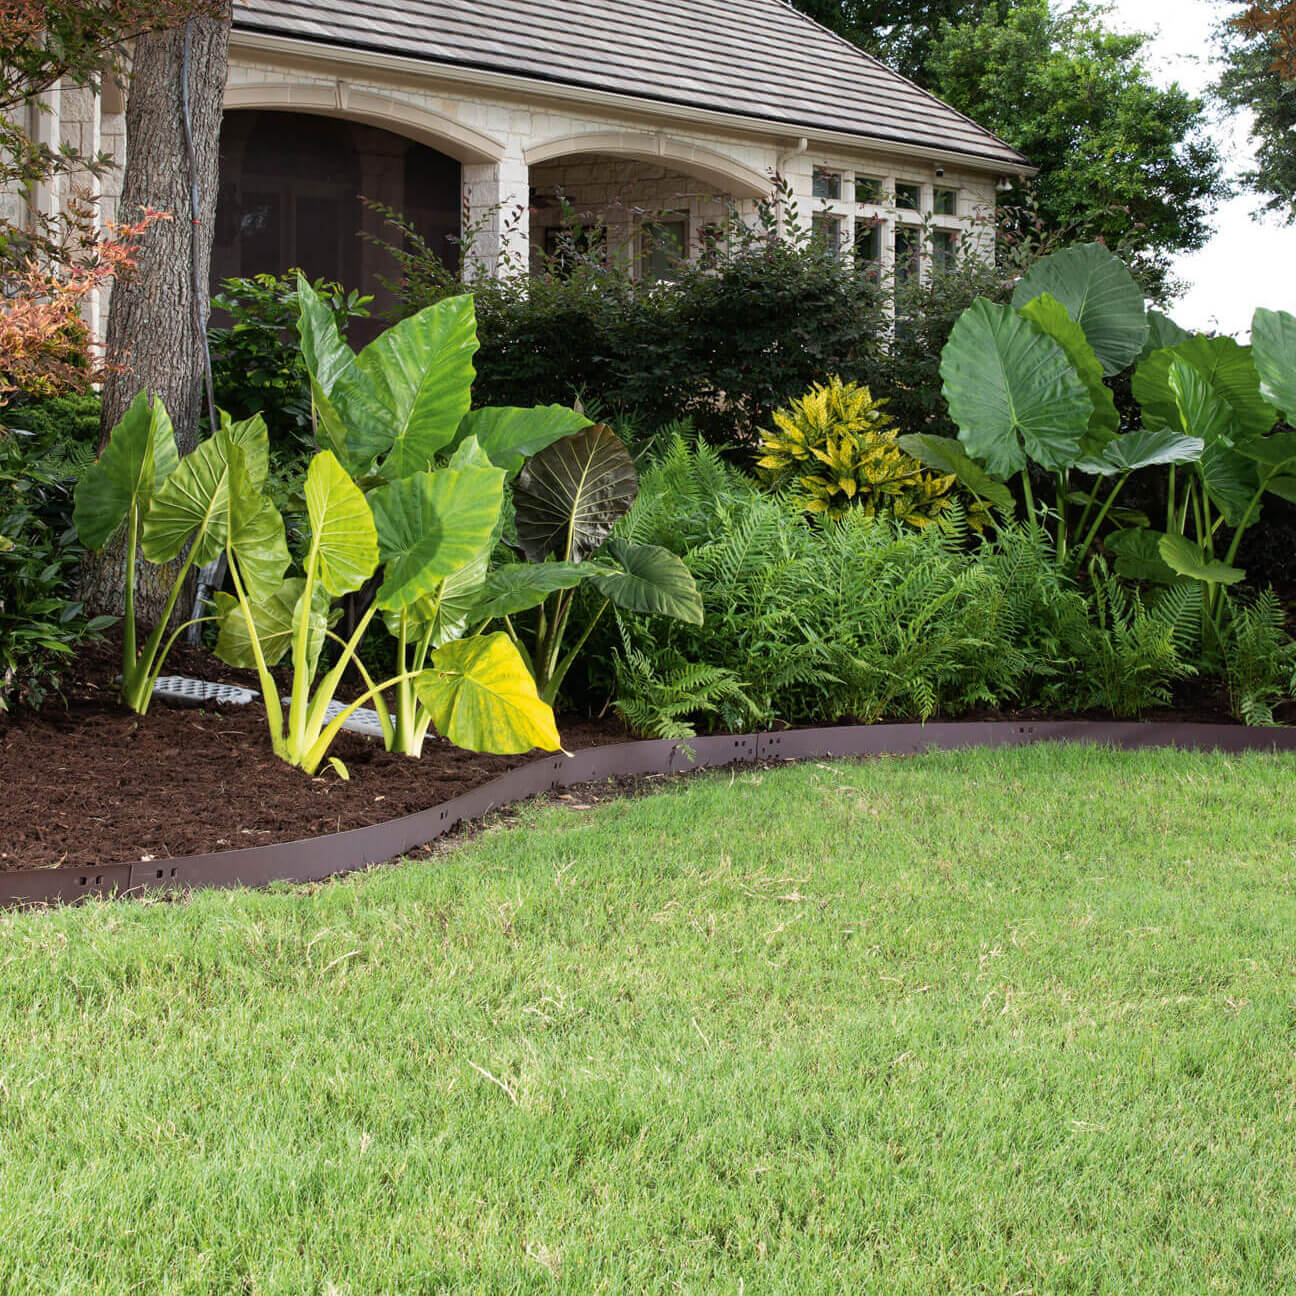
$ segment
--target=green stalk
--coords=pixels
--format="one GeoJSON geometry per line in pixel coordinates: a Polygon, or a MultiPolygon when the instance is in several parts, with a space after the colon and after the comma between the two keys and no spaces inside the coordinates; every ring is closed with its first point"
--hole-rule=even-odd
{"type": "MultiPolygon", "coordinates": [[[[306,750],[314,740],[324,722],[324,715],[348,666],[353,659],[364,634],[377,611],[376,601],[369,608],[360,620],[338,661],[320,681],[317,687],[310,693],[303,730],[303,741],[293,749],[298,752],[306,750]]],[[[398,674],[394,679],[404,677],[398,674]]]]}
{"type": "Polygon", "coordinates": [[[1172,463],[1169,467],[1167,513],[1166,529],[1167,533],[1173,533],[1175,529],[1177,482],[1177,465],[1172,463]]]}
{"type": "Polygon", "coordinates": [[[1103,477],[1099,476],[1095,478],[1093,486],[1076,528],[1076,535],[1083,534],[1089,518],[1096,503],[1099,491],[1104,481],[1103,477]]]}
{"type": "Polygon", "coordinates": [[[241,581],[232,553],[227,548],[227,556],[230,573],[249,636],[250,643],[254,656],[274,752],[282,758],[287,760],[283,712],[275,682],[265,661],[248,600],[241,581]]]}
{"type": "Polygon", "coordinates": [[[364,704],[388,689],[413,676],[413,672],[405,672],[370,688],[342,710],[323,730],[299,761],[290,762],[297,764],[309,775],[314,775],[332,743],[346,722],[364,704]]]}
{"type": "Polygon", "coordinates": [[[310,617],[318,556],[319,536],[315,533],[304,566],[304,584],[301,599],[305,612],[293,637],[292,659],[293,663],[293,678],[290,696],[289,721],[289,740],[292,750],[303,750],[307,744],[306,730],[310,682],[307,675],[310,617]]]}
{"type": "MultiPolygon", "coordinates": [[[[390,711],[382,694],[378,692],[374,697],[374,707],[383,730],[385,750],[393,750],[394,734],[394,726],[390,711]]],[[[361,675],[367,688],[371,690],[376,689],[372,678],[358,655],[354,660],[354,664],[361,675]]],[[[348,642],[332,631],[326,631],[326,637],[345,649],[348,642]]]]}
{"type": "MultiPolygon", "coordinates": [[[[416,702],[409,680],[404,680],[397,686],[394,725],[394,738],[390,749],[401,753],[408,752],[414,725],[414,711],[416,702]]],[[[407,656],[408,648],[408,610],[402,608],[400,613],[397,640],[396,659],[398,670],[404,673],[408,668],[407,656]]]]}
{"type": "Polygon", "coordinates": [[[1114,502],[1131,474],[1126,471],[1118,480],[1101,508],[1090,529],[1075,551],[1075,561],[1078,565],[1082,561],[1096,538],[1098,532],[1114,502]]]}
{"type": "Polygon", "coordinates": [[[540,662],[543,679],[537,678],[537,686],[543,699],[548,701],[550,692],[553,688],[553,676],[558,667],[558,661],[561,650],[562,642],[574,598],[574,591],[566,591],[558,595],[558,606],[540,662]]]}
{"type": "MultiPolygon", "coordinates": [[[[142,650],[134,659],[130,671],[123,674],[123,698],[131,708],[142,715],[146,714],[151,698],[152,684],[158,672],[155,668],[165,661],[166,651],[159,656],[159,648],[183,587],[185,579],[193,563],[194,547],[191,546],[187,557],[173,585],[161,617],[146,641],[142,650]]],[[[174,634],[167,645],[167,653],[174,641],[174,634]]]]}
{"type": "Polygon", "coordinates": [[[577,642],[556,667],[547,687],[541,694],[542,700],[552,707],[566,674],[610,603],[606,598],[598,611],[590,621],[577,642]]]}
{"type": "Polygon", "coordinates": [[[1032,527],[1036,524],[1035,503],[1029,477],[1029,466],[1021,469],[1021,478],[1028,521],[1032,527]]]}
{"type": "Polygon", "coordinates": [[[1059,565],[1065,561],[1067,552],[1068,528],[1067,493],[1070,486],[1065,471],[1058,471],[1056,476],[1057,492],[1058,531],[1057,540],[1057,558],[1059,565]]]}

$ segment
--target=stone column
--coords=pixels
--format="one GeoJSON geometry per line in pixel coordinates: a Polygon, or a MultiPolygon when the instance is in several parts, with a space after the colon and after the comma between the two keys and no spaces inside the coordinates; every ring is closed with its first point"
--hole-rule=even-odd
{"type": "Polygon", "coordinates": [[[462,169],[464,224],[465,275],[469,278],[484,275],[527,273],[530,262],[530,188],[528,164],[518,147],[496,163],[465,164],[462,169]]]}

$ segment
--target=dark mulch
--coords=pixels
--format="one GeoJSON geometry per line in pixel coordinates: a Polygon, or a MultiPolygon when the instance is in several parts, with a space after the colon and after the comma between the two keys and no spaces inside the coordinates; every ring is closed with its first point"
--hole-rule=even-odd
{"type": "MultiPolygon", "coordinates": [[[[500,757],[471,754],[431,738],[420,761],[386,753],[378,741],[344,733],[331,751],[343,760],[351,777],[345,782],[328,768],[314,780],[273,756],[260,705],[216,710],[191,710],[155,703],[145,718],[126,711],[116,701],[117,648],[105,642],[85,651],[65,682],[65,701],[51,702],[41,713],[19,712],[0,721],[0,872],[32,867],[112,865],[149,857],[161,859],[299,839],[368,825],[420,811],[463,794],[538,756],[500,757]]],[[[256,676],[226,667],[206,651],[178,646],[169,657],[165,672],[257,687],[256,676]]],[[[1175,706],[1149,717],[1163,721],[1232,722],[1216,690],[1198,685],[1184,690],[1175,706]]],[[[592,720],[561,716],[559,725],[568,751],[630,740],[616,719],[592,720]]],[[[1109,719],[1099,714],[1056,716],[1025,710],[965,714],[959,719],[1109,719]]],[[[1296,705],[1280,709],[1279,722],[1296,724],[1296,705]]]]}
{"type": "MultiPolygon", "coordinates": [[[[35,867],[109,865],[151,856],[159,859],[292,840],[368,825],[419,811],[462,794],[539,755],[500,757],[471,754],[430,738],[419,761],[390,754],[376,741],[345,732],[331,750],[345,762],[351,779],[343,781],[327,767],[314,779],[274,757],[262,708],[257,704],[218,711],[177,708],[155,702],[143,718],[115,703],[116,662],[110,647],[102,646],[83,657],[65,687],[66,703],[49,704],[40,714],[15,713],[0,732],[0,871],[35,867]]],[[[257,686],[255,679],[223,667],[208,653],[186,649],[172,654],[165,672],[257,686]]],[[[620,723],[559,719],[568,750],[629,740],[620,723]]]]}

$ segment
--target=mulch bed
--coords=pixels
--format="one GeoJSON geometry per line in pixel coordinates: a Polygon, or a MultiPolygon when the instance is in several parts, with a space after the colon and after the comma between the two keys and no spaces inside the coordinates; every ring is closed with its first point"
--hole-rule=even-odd
{"type": "MultiPolygon", "coordinates": [[[[376,740],[344,732],[330,751],[346,764],[351,779],[343,781],[328,767],[312,779],[273,756],[260,704],[222,709],[187,709],[155,702],[145,718],[123,709],[116,699],[117,648],[106,642],[86,651],[65,682],[65,699],[52,701],[40,713],[20,712],[0,721],[0,872],[31,868],[125,864],[141,859],[163,859],[301,839],[366,826],[420,811],[463,794],[540,755],[501,757],[468,753],[430,738],[420,760],[388,754],[376,740]]],[[[259,688],[255,675],[227,668],[208,652],[178,646],[168,659],[165,672],[259,688]]],[[[631,740],[617,719],[591,720],[560,716],[560,732],[569,751],[631,740]]],[[[1175,708],[1155,712],[1156,720],[1233,723],[1217,695],[1186,691],[1175,708]]],[[[1056,717],[1032,711],[969,713],[961,719],[1109,719],[1104,714],[1056,717]]],[[[1288,705],[1277,715],[1281,723],[1296,724],[1296,707],[1288,705]]]]}
{"type": "MultiPolygon", "coordinates": [[[[0,871],[40,867],[111,865],[150,857],[161,859],[300,839],[368,825],[417,812],[465,793],[540,755],[501,757],[472,754],[430,737],[419,761],[385,752],[380,741],[344,732],[330,751],[344,761],[351,778],[344,782],[327,766],[313,779],[276,758],[270,746],[263,707],[255,704],[218,710],[179,708],[155,702],[143,718],[117,705],[113,680],[119,662],[105,645],[83,658],[65,685],[66,704],[52,701],[39,714],[16,713],[0,731],[0,871]]],[[[208,653],[182,649],[169,657],[166,672],[258,687],[255,678],[224,667],[208,653]]],[[[569,750],[630,740],[619,721],[562,721],[560,728],[569,750]]]]}

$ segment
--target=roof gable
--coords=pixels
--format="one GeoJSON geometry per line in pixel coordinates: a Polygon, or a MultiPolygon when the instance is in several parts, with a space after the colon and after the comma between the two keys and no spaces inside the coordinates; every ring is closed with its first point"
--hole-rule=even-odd
{"type": "Polygon", "coordinates": [[[819,130],[960,153],[992,164],[1024,166],[1025,158],[991,133],[780,0],[471,0],[246,0],[234,6],[234,27],[536,79],[768,120],[803,132],[819,130]]]}

